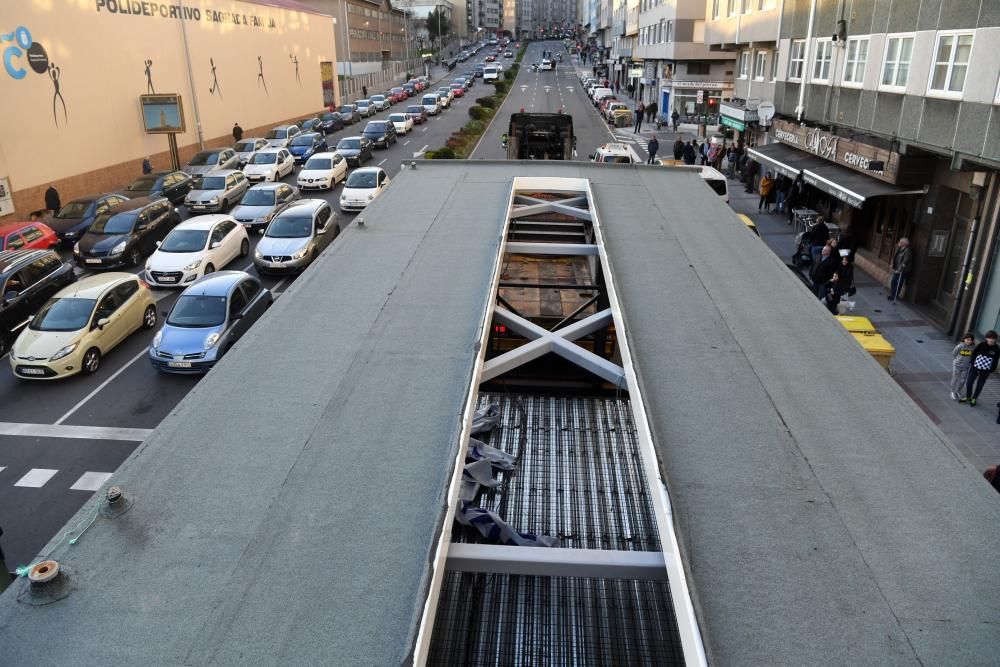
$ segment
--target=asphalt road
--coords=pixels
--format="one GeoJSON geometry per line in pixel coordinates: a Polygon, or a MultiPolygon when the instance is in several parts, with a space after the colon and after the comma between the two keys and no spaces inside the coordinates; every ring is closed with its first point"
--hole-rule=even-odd
{"type": "MultiPolygon", "coordinates": [[[[0,488],[0,524],[5,534],[0,538],[9,568],[29,563],[89,497],[110,476],[148,434],[199,381],[196,377],[164,375],[153,369],[145,357],[155,330],[137,332],[104,357],[100,370],[93,376],[71,378],[55,382],[26,382],[13,377],[7,358],[0,358],[0,488]]],[[[388,149],[378,150],[367,166],[382,166],[391,178],[399,172],[401,162],[418,157],[425,150],[442,146],[448,135],[469,120],[466,111],[476,97],[488,94],[490,88],[478,80],[464,98],[456,98],[450,109],[419,126],[388,149]]],[[[485,49],[450,73],[439,67],[431,76],[445,85],[483,59],[485,49]]],[[[303,193],[308,198],[320,197],[333,204],[343,227],[355,216],[340,212],[337,204],[342,184],[327,193],[303,193]]],[[[294,278],[264,276],[261,283],[278,297],[294,283],[294,278]]],[[[180,291],[154,290],[160,311],[169,309],[180,291]]],[[[361,134],[366,120],[328,136],[331,147],[343,137],[361,134]]],[[[255,273],[251,258],[235,261],[227,267],[255,273]]],[[[294,185],[295,173],[282,180],[294,185]]],[[[390,112],[401,110],[403,103],[391,107],[390,112]]],[[[389,112],[381,112],[374,117],[383,119],[389,112]]],[[[261,237],[251,235],[254,247],[261,237]]]]}

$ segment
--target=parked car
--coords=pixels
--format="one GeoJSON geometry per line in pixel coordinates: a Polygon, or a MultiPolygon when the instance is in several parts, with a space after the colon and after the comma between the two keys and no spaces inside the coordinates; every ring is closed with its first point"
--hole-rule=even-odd
{"type": "Polygon", "coordinates": [[[181,205],[194,182],[194,177],[183,171],[161,171],[142,176],[137,179],[127,187],[123,194],[126,198],[149,197],[165,197],[175,205],[181,205]]]}
{"type": "Polygon", "coordinates": [[[240,161],[240,167],[244,166],[250,159],[254,153],[269,146],[268,141],[262,138],[249,138],[236,143],[233,148],[236,151],[240,161]]]}
{"type": "Polygon", "coordinates": [[[296,125],[283,125],[272,128],[265,136],[271,148],[283,148],[287,146],[288,142],[300,133],[300,128],[296,125]]]}
{"type": "Polygon", "coordinates": [[[388,120],[394,125],[397,135],[406,135],[414,128],[414,121],[412,117],[405,113],[393,113],[388,116],[388,120]]]}
{"type": "Polygon", "coordinates": [[[437,95],[442,109],[450,108],[452,98],[450,90],[439,89],[432,94],[437,95]]]}
{"type": "Polygon", "coordinates": [[[303,199],[288,207],[269,224],[254,253],[254,263],[258,273],[277,273],[300,272],[309,266],[340,231],[336,215],[328,203],[319,199],[303,199]]]}
{"type": "Polygon", "coordinates": [[[376,112],[390,109],[391,103],[390,101],[384,94],[371,95],[370,101],[376,112]]]}
{"type": "Polygon", "coordinates": [[[474,70],[474,77],[479,78],[483,78],[484,76],[484,66],[480,65],[477,65],[474,70]]]}
{"type": "Polygon", "coordinates": [[[413,85],[417,93],[423,92],[425,88],[425,84],[418,79],[411,79],[406,83],[413,85]]]}
{"type": "Polygon", "coordinates": [[[305,119],[298,124],[301,133],[313,132],[317,132],[321,121],[319,117],[309,117],[311,118],[305,119]]]}
{"type": "Polygon", "coordinates": [[[297,180],[298,187],[302,190],[313,189],[321,189],[326,190],[331,189],[346,178],[348,169],[347,161],[341,154],[333,152],[326,152],[313,155],[298,173],[297,180]]]}
{"type": "Polygon", "coordinates": [[[357,106],[362,117],[366,118],[375,114],[376,110],[375,108],[368,99],[354,101],[357,106]]]}
{"type": "Polygon", "coordinates": [[[402,87],[407,94],[408,98],[417,95],[418,93],[417,87],[415,83],[407,82],[402,87]]]}
{"type": "Polygon", "coordinates": [[[231,213],[234,219],[248,229],[262,232],[268,223],[292,202],[298,200],[300,196],[298,189],[290,185],[278,182],[257,184],[251,187],[231,213]]]}
{"type": "Polygon", "coordinates": [[[340,107],[339,112],[345,125],[349,125],[361,121],[361,114],[359,109],[356,104],[347,104],[340,107]]]}
{"type": "Polygon", "coordinates": [[[60,240],[55,231],[40,221],[16,222],[0,224],[0,251],[9,250],[47,249],[56,247],[60,245],[60,240]]]}
{"type": "Polygon", "coordinates": [[[230,148],[206,150],[195,154],[188,163],[183,167],[182,171],[193,176],[211,173],[224,170],[239,168],[239,159],[234,150],[230,148]]]}
{"type": "Polygon", "coordinates": [[[44,304],[11,346],[10,363],[17,378],[47,380],[69,377],[79,373],[90,375],[99,369],[102,358],[135,331],[155,327],[157,320],[156,302],[148,286],[133,273],[114,272],[83,278],[60,290],[44,304]]]}
{"type": "Polygon", "coordinates": [[[295,159],[287,148],[269,148],[257,152],[243,169],[243,173],[248,181],[252,182],[277,181],[294,171],[295,159]]]}
{"type": "Polygon", "coordinates": [[[346,159],[348,166],[360,167],[365,161],[373,158],[373,145],[370,140],[362,136],[354,136],[341,139],[334,150],[346,159]]]}
{"type": "Polygon", "coordinates": [[[63,261],[54,250],[7,250],[0,252],[0,357],[6,354],[14,340],[30,319],[47,300],[62,288],[77,280],[72,265],[63,261]]]}
{"type": "Polygon", "coordinates": [[[325,112],[320,117],[321,121],[320,126],[320,130],[326,134],[329,134],[344,128],[345,124],[344,120],[339,112],[325,112]]]}
{"type": "Polygon", "coordinates": [[[288,149],[294,159],[295,164],[301,164],[308,160],[313,154],[327,151],[328,147],[325,135],[319,132],[311,132],[301,134],[292,139],[288,149]]]}
{"type": "Polygon", "coordinates": [[[63,206],[58,212],[45,218],[46,224],[56,232],[64,247],[71,247],[76,241],[90,226],[97,216],[107,211],[112,207],[122,202],[127,201],[128,197],[122,194],[113,193],[101,195],[93,195],[72,200],[63,206]]]}
{"type": "Polygon", "coordinates": [[[414,125],[420,125],[427,121],[428,117],[426,109],[421,105],[408,105],[405,112],[413,121],[414,125]]]}
{"type": "Polygon", "coordinates": [[[371,141],[375,147],[386,148],[395,143],[397,140],[394,123],[387,121],[372,121],[368,123],[363,132],[363,136],[371,141]]]}
{"type": "Polygon", "coordinates": [[[152,366],[160,371],[174,373],[205,373],[211,369],[264,313],[274,300],[271,293],[261,285],[258,279],[242,271],[226,271],[203,277],[184,290],[167,315],[164,326],[155,334],[148,353],[152,366]]]}
{"type": "Polygon", "coordinates": [[[389,92],[391,95],[394,103],[404,102],[409,96],[403,87],[393,87],[389,92]]]}
{"type": "Polygon", "coordinates": [[[386,172],[381,167],[368,167],[355,170],[351,173],[346,182],[340,198],[340,208],[346,212],[363,210],[372,201],[380,195],[389,184],[390,180],[386,172]]]}
{"type": "MultiPolygon", "coordinates": [[[[170,230],[180,222],[179,214],[169,201],[163,198],[138,198],[121,203],[98,217],[73,248],[74,259],[78,265],[93,269],[116,268],[126,266],[139,266],[143,258],[155,250],[156,242],[163,239],[170,230]]],[[[224,178],[220,175],[198,177],[203,179],[224,178]]]]}
{"type": "Polygon", "coordinates": [[[429,93],[431,94],[424,95],[421,100],[423,108],[428,116],[438,115],[442,110],[440,97],[435,93],[429,93]]]}
{"type": "Polygon", "coordinates": [[[166,236],[146,262],[145,271],[147,279],[151,285],[167,287],[184,286],[192,283],[200,277],[222,269],[235,259],[246,257],[250,254],[250,243],[246,229],[230,215],[213,214],[194,217],[179,224],[166,236]]]}
{"type": "Polygon", "coordinates": [[[464,85],[461,83],[452,83],[450,86],[451,94],[452,92],[453,97],[464,97],[465,91],[464,85]]]}
{"type": "MultiPolygon", "coordinates": [[[[240,200],[250,185],[242,172],[233,170],[205,176],[198,177],[192,187],[185,200],[185,206],[192,212],[204,213],[209,212],[223,212],[240,200]]],[[[254,160],[258,159],[259,153],[254,156],[254,160]]]]}

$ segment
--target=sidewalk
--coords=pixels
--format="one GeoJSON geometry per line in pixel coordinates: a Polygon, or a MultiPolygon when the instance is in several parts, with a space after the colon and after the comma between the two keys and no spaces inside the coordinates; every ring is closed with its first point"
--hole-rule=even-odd
{"type": "MultiPolygon", "coordinates": [[[[892,363],[892,376],[975,468],[981,471],[1000,462],[1000,424],[996,423],[998,402],[1000,398],[1000,373],[993,374],[984,389],[975,408],[950,400],[951,351],[955,343],[906,302],[889,302],[887,289],[860,270],[856,270],[855,281],[857,289],[856,306],[852,314],[868,317],[887,340],[896,347],[896,355],[892,363]]],[[[794,235],[785,215],[757,213],[758,195],[744,192],[743,183],[730,178],[730,204],[734,211],[748,215],[754,220],[765,242],[788,264],[794,250],[794,235]]],[[[817,364],[836,363],[836,359],[825,359],[820,351],[817,355],[817,364]]]]}

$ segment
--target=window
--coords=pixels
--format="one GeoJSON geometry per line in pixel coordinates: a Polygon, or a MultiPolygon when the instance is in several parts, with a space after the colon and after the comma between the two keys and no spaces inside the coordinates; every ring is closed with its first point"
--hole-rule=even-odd
{"type": "Polygon", "coordinates": [[[117,297],[120,303],[125,304],[131,296],[138,292],[139,286],[137,281],[130,280],[123,283],[114,289],[114,293],[117,297]]]}
{"type": "Polygon", "coordinates": [[[674,41],[674,21],[667,21],[666,33],[666,37],[665,41],[670,42],[674,41]]]}
{"type": "Polygon", "coordinates": [[[869,43],[869,37],[853,38],[848,40],[846,58],[843,79],[843,83],[859,85],[864,82],[864,71],[867,63],[867,59],[869,43]]]}
{"type": "Polygon", "coordinates": [[[761,50],[757,50],[754,55],[754,79],[758,81],[763,81],[765,76],[766,51],[761,50]]]}
{"type": "Polygon", "coordinates": [[[742,14],[748,14],[752,11],[755,0],[741,0],[743,5],[742,10],[742,14]]]}
{"type": "Polygon", "coordinates": [[[761,10],[768,10],[776,8],[776,0],[759,0],[758,8],[761,10]]]}
{"type": "Polygon", "coordinates": [[[749,59],[750,53],[745,51],[740,53],[738,67],[738,78],[743,79],[748,79],[749,59]]]}
{"type": "Polygon", "coordinates": [[[789,80],[800,80],[803,78],[805,58],[805,40],[793,40],[791,46],[789,72],[788,76],[789,80]]]}
{"type": "Polygon", "coordinates": [[[720,6],[721,0],[712,0],[712,15],[713,19],[718,19],[720,16],[720,6]]]}
{"type": "Polygon", "coordinates": [[[960,94],[964,89],[964,84],[973,42],[973,33],[947,33],[938,35],[934,62],[931,73],[930,90],[948,94],[960,94]]]}
{"type": "Polygon", "coordinates": [[[773,83],[777,78],[778,72],[778,51],[776,50],[771,52],[771,68],[770,79],[773,83]]]}
{"type": "Polygon", "coordinates": [[[249,278],[240,283],[240,287],[242,290],[248,303],[252,301],[261,291],[261,284],[252,278],[249,278]]]}
{"type": "Polygon", "coordinates": [[[687,73],[691,75],[708,75],[710,72],[710,63],[704,62],[691,61],[686,64],[687,73]]]}
{"type": "Polygon", "coordinates": [[[30,226],[22,230],[22,234],[26,242],[30,243],[39,239],[43,237],[43,233],[35,226],[30,226]]]}
{"type": "Polygon", "coordinates": [[[234,315],[243,311],[247,304],[247,300],[245,295],[241,289],[237,285],[237,288],[233,290],[230,300],[229,307],[229,315],[231,319],[234,315]]]}
{"type": "Polygon", "coordinates": [[[814,70],[812,76],[813,80],[819,82],[825,82],[829,81],[832,58],[832,41],[829,39],[816,40],[816,48],[814,64],[814,70]]]}
{"type": "Polygon", "coordinates": [[[728,0],[728,6],[727,15],[731,17],[738,15],[739,7],[741,0],[728,0]]]}

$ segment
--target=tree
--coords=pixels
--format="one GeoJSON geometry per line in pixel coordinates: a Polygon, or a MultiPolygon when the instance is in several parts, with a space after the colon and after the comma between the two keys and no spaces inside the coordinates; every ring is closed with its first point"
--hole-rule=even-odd
{"type": "Polygon", "coordinates": [[[436,8],[428,14],[426,21],[427,29],[429,37],[432,41],[441,38],[447,37],[450,33],[451,28],[449,18],[446,13],[440,8],[436,8]]]}

